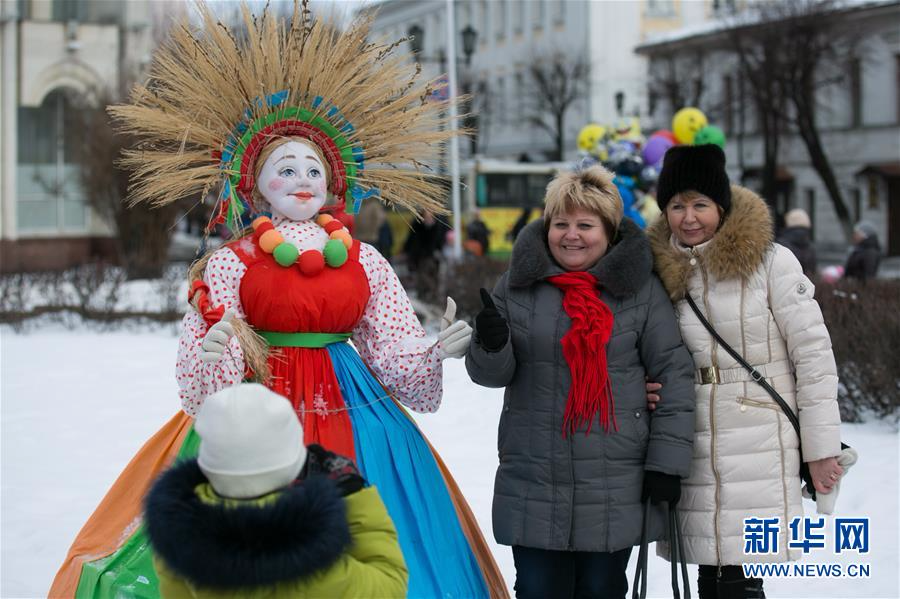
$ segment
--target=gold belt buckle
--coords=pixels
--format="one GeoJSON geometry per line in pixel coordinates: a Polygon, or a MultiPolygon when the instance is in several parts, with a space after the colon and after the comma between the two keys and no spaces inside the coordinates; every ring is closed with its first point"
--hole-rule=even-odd
{"type": "Polygon", "coordinates": [[[719,372],[719,368],[712,366],[699,369],[700,377],[701,384],[720,384],[719,372]]]}

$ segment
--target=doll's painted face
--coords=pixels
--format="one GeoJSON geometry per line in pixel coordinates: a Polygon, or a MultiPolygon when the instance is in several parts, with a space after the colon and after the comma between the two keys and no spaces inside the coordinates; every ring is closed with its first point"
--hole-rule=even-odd
{"type": "Polygon", "coordinates": [[[297,141],[290,141],[275,149],[262,166],[257,182],[259,192],[270,205],[273,217],[279,216],[296,221],[312,219],[325,203],[327,198],[327,187],[326,170],[316,153],[309,144],[297,141]]]}

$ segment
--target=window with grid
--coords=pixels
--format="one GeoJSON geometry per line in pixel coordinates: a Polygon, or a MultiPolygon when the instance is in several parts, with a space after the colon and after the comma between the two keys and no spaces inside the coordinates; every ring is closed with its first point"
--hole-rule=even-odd
{"type": "Polygon", "coordinates": [[[87,230],[87,209],[84,192],[80,182],[80,171],[76,158],[79,147],[79,128],[66,90],[55,90],[48,95],[39,107],[19,107],[17,129],[18,162],[16,175],[17,227],[20,232],[56,232],[79,233],[87,230]]]}
{"type": "Polygon", "coordinates": [[[652,17],[669,17],[675,15],[675,8],[673,0],[646,0],[646,15],[652,17]]]}
{"type": "Polygon", "coordinates": [[[729,134],[734,131],[734,101],[733,80],[731,75],[724,75],[722,83],[723,120],[724,131],[729,134]]]}
{"type": "Polygon", "coordinates": [[[814,188],[805,188],[805,195],[806,211],[809,215],[811,224],[810,233],[810,239],[814,240],[816,228],[815,226],[816,218],[816,196],[814,188]]]}
{"type": "Polygon", "coordinates": [[[862,124],[862,110],[863,98],[862,75],[861,61],[858,59],[851,59],[848,65],[849,76],[848,79],[850,99],[850,122],[851,126],[858,126],[862,124]]]}
{"type": "Polygon", "coordinates": [[[514,33],[518,35],[523,34],[524,24],[524,11],[526,2],[513,2],[511,7],[514,33]]]}
{"type": "Polygon", "coordinates": [[[525,105],[525,83],[524,74],[520,66],[514,76],[515,82],[514,96],[515,108],[515,117],[517,121],[522,121],[525,117],[526,108],[525,105]]]}
{"type": "Polygon", "coordinates": [[[554,24],[561,25],[565,23],[565,0],[549,0],[552,4],[552,11],[554,24]]]}
{"type": "Polygon", "coordinates": [[[896,114],[896,122],[900,123],[900,54],[895,55],[895,92],[896,114]]]}
{"type": "Polygon", "coordinates": [[[495,34],[498,41],[504,39],[506,34],[507,12],[508,2],[505,0],[496,0],[493,2],[494,10],[494,16],[495,34]]]}
{"type": "Polygon", "coordinates": [[[494,121],[499,125],[504,125],[507,120],[506,80],[503,75],[497,77],[496,84],[496,93],[495,102],[497,118],[494,121]]]}
{"type": "Polygon", "coordinates": [[[529,5],[531,12],[532,25],[535,30],[543,29],[546,11],[546,0],[533,0],[529,5]]]}
{"type": "Polygon", "coordinates": [[[488,8],[487,0],[481,0],[478,5],[478,22],[486,34],[482,37],[483,41],[488,39],[490,30],[490,12],[488,8]]]}

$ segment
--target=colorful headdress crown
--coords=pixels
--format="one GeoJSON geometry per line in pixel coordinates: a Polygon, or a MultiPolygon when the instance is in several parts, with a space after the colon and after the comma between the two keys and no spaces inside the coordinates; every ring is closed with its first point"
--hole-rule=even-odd
{"type": "Polygon", "coordinates": [[[362,200],[371,197],[418,212],[425,210],[443,213],[441,178],[429,170],[441,157],[441,146],[452,134],[445,125],[446,103],[433,101],[435,82],[419,82],[419,69],[406,54],[396,51],[400,43],[367,41],[372,16],[357,17],[344,32],[324,20],[312,20],[306,1],[295,4],[291,19],[279,18],[267,10],[258,18],[243,4],[243,30],[239,32],[217,21],[206,4],[197,3],[203,26],[195,30],[186,22],[179,24],[155,56],[147,83],[132,90],[132,104],[110,107],[120,127],[139,136],[141,145],[126,152],[121,163],[134,171],[130,200],[160,205],[217,187],[222,211],[236,216],[253,203],[256,161],[262,149],[275,138],[297,136],[311,140],[321,151],[332,173],[329,188],[341,206],[354,213],[362,200]]]}

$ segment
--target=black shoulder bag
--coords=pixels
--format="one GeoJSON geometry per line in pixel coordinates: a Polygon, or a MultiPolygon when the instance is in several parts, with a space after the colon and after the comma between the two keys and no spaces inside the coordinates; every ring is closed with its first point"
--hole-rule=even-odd
{"type": "MultiPolygon", "coordinates": [[[[780,395],[765,379],[762,374],[757,371],[720,336],[704,316],[689,293],[685,293],[685,298],[700,321],[725,351],[730,355],[744,368],[749,372],[754,381],[758,383],[772,398],[781,408],[792,425],[800,441],[800,425],[798,417],[793,412],[786,402],[780,395]]],[[[816,500],[816,493],[811,476],[808,465],[803,459],[802,442],[799,450],[800,456],[800,477],[806,483],[807,491],[812,499],[816,500]]],[[[850,446],[841,443],[842,450],[850,446]]]]}

